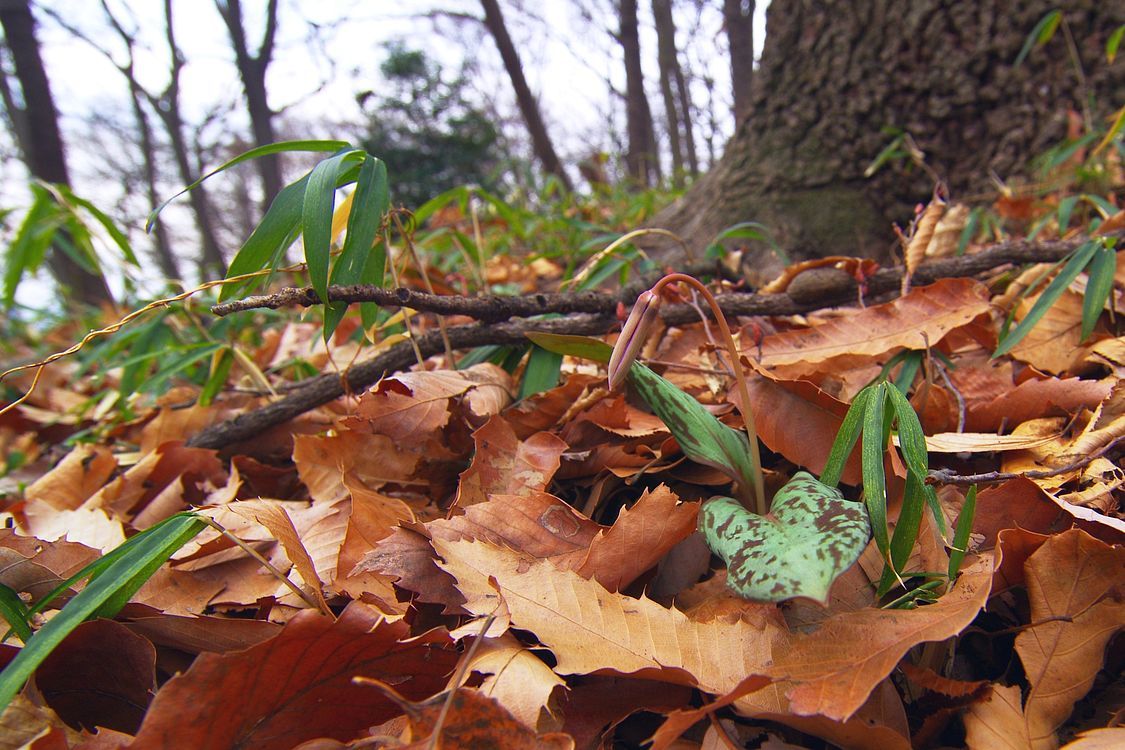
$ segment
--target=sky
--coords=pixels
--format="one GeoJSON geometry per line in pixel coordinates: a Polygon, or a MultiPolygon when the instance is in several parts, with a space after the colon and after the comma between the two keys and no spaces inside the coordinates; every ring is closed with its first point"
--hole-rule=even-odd
{"type": "MultiPolygon", "coordinates": [[[[510,84],[492,42],[478,23],[455,20],[458,15],[482,15],[476,0],[408,0],[396,3],[367,0],[282,0],[277,48],[267,79],[271,103],[293,136],[350,139],[363,116],[354,94],[379,87],[378,69],[387,42],[398,39],[423,50],[455,73],[466,59],[473,67],[472,82],[478,94],[519,123],[510,84]]],[[[608,16],[601,25],[584,23],[576,7],[581,3],[543,0],[502,0],[505,18],[560,155],[569,165],[596,152],[616,149],[611,130],[624,131],[621,107],[612,105],[606,77],[621,91],[625,87],[619,48],[606,33],[613,0],[582,0],[608,16]]],[[[126,80],[100,52],[75,37],[47,13],[37,9],[40,40],[63,127],[76,190],[95,198],[122,192],[113,182],[115,165],[140,160],[103,128],[107,121],[130,122],[126,80]],[[101,118],[101,138],[91,138],[92,121],[101,118]]],[[[221,141],[247,130],[241,91],[226,31],[212,1],[175,0],[176,36],[187,63],[182,73],[182,101],[188,121],[202,123],[201,140],[221,141]]],[[[712,0],[707,13],[695,13],[692,2],[677,2],[677,36],[694,70],[712,79],[718,117],[712,139],[719,154],[734,125],[729,113],[729,71],[718,0],[712,0]]],[[[155,91],[167,83],[168,53],[163,36],[163,3],[153,0],[106,0],[115,13],[142,41],[136,60],[140,81],[155,91]]],[[[88,0],[37,0],[36,4],[55,13],[122,61],[123,46],[105,21],[99,3],[88,0]]],[[[646,82],[654,115],[661,113],[650,5],[642,0],[640,7],[646,82]]],[[[254,47],[261,32],[264,0],[244,0],[245,24],[254,47]]],[[[4,195],[12,195],[24,176],[10,166],[0,171],[4,195]]],[[[755,38],[759,48],[764,35],[764,2],[757,3],[755,38]]],[[[136,230],[146,207],[132,209],[130,233],[143,246],[136,230]]],[[[697,105],[706,100],[707,88],[699,83],[692,94],[697,105]]],[[[168,215],[172,224],[189,224],[183,211],[168,215]]],[[[168,168],[168,190],[179,186],[168,168]]]]}

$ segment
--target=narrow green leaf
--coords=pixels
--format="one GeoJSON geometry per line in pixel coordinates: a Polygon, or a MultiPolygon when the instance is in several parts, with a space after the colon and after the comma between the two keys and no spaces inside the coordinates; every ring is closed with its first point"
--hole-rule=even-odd
{"type": "Polygon", "coordinates": [[[644,400],[670,430],[685,454],[693,460],[724,472],[738,483],[742,489],[753,487],[754,469],[751,462],[747,436],[723,424],[697,401],[641,363],[634,362],[629,371],[629,380],[644,400]]]}
{"type": "Polygon", "coordinates": [[[329,274],[332,216],[335,203],[335,195],[341,174],[349,165],[349,161],[363,153],[353,149],[340,152],[318,163],[309,174],[309,181],[304,196],[301,217],[301,230],[304,248],[304,255],[312,285],[322,300],[327,300],[327,290],[329,274]]]}
{"type": "Polygon", "coordinates": [[[204,175],[163,202],[151,212],[146,223],[145,231],[150,232],[155,221],[161,211],[170,203],[178,197],[196,187],[210,177],[251,159],[278,153],[297,151],[306,152],[337,152],[350,146],[347,142],[331,140],[298,140],[273,143],[251,149],[237,156],[204,175]]]}
{"type": "Polygon", "coordinates": [[[58,208],[49,194],[38,186],[32,185],[33,200],[5,256],[5,266],[3,276],[3,299],[5,308],[10,308],[14,303],[15,292],[22,278],[38,269],[42,262],[58,227],[58,208]]]}
{"type": "Polygon", "coordinates": [[[885,568],[876,595],[881,597],[897,583],[917,539],[925,505],[923,479],[913,472],[909,472],[906,479],[902,505],[889,546],[889,556],[890,564],[885,568]]]}
{"type": "Polygon", "coordinates": [[[133,250],[127,237],[120,229],[115,222],[88,200],[75,195],[70,189],[59,186],[67,200],[84,209],[103,227],[116,246],[120,249],[124,258],[133,265],[139,267],[140,263],[133,250]]]}
{"type": "Polygon", "coordinates": [[[519,396],[520,400],[555,387],[558,383],[563,355],[537,346],[532,345],[520,387],[519,396]]]}
{"type": "Polygon", "coordinates": [[[1093,331],[1113,288],[1116,272],[1117,256],[1113,249],[1102,246],[1098,250],[1091,262],[1087,272],[1089,278],[1083,302],[1083,314],[1081,334],[1081,340],[1087,339],[1093,331]]]}
{"type": "Polygon", "coordinates": [[[1076,195],[1064,197],[1060,202],[1056,213],[1059,231],[1060,235],[1066,232],[1068,227],[1073,210],[1080,197],[1076,195]]]}
{"type": "Polygon", "coordinates": [[[209,375],[200,393],[198,401],[199,405],[204,406],[210,405],[215,397],[221,390],[225,384],[234,360],[234,355],[231,347],[224,347],[216,352],[213,356],[213,361],[209,375]]]}
{"type": "Polygon", "coordinates": [[[599,339],[584,336],[538,332],[530,332],[524,335],[533,342],[544,349],[561,354],[588,359],[605,364],[609,362],[612,352],[612,347],[599,339]]]}
{"type": "Polygon", "coordinates": [[[918,350],[903,351],[902,366],[898,374],[893,381],[894,386],[904,395],[908,394],[910,389],[920,370],[924,353],[918,350]]]}
{"type": "Polygon", "coordinates": [[[25,645],[0,674],[0,710],[6,707],[34,671],[74,628],[89,618],[100,616],[112,617],[159,567],[177,550],[202,530],[204,522],[190,513],[172,517],[127,541],[128,553],[116,556],[111,563],[101,568],[99,574],[56,615],[26,641],[25,645]]]}
{"type": "Polygon", "coordinates": [[[1055,32],[1062,18],[1061,11],[1056,9],[1047,13],[1036,25],[1029,34],[1014,63],[1014,67],[1019,67],[1034,47],[1041,46],[1050,40],[1055,32]]]}
{"type": "Polygon", "coordinates": [[[928,455],[924,433],[917,416],[909,402],[898,388],[886,388],[885,392],[894,411],[898,427],[899,442],[908,470],[924,479],[928,471],[928,455]]]}
{"type": "Polygon", "coordinates": [[[865,404],[861,453],[864,496],[872,526],[872,531],[879,550],[886,559],[889,549],[889,538],[887,522],[887,505],[883,458],[886,441],[884,434],[885,402],[888,387],[886,383],[879,383],[872,387],[865,404]]]}
{"type": "MultiPolygon", "coordinates": [[[[382,161],[365,154],[356,182],[356,189],[348,219],[346,236],[342,250],[332,267],[331,280],[332,284],[345,285],[363,283],[367,266],[373,255],[372,249],[384,215],[389,207],[389,193],[386,168],[382,161]]],[[[346,303],[334,303],[326,305],[325,313],[324,340],[328,340],[348,309],[346,303]]]]}
{"type": "Polygon", "coordinates": [[[830,487],[837,487],[844,468],[854,449],[863,428],[867,401],[871,397],[872,387],[867,387],[859,392],[853,400],[838,431],[820,478],[821,482],[830,487]]]}
{"type": "Polygon", "coordinates": [[[968,546],[974,518],[977,495],[977,488],[974,483],[969,489],[961,509],[957,522],[949,560],[948,577],[951,581],[957,577],[968,546]]]}
{"type": "Polygon", "coordinates": [[[1092,241],[1083,244],[1077,249],[1063,268],[1042,293],[1019,325],[1004,336],[992,356],[998,357],[1009,352],[1018,342],[1022,340],[1047,311],[1060,297],[1091,260],[1099,247],[1098,243],[1092,241]]]}
{"type": "Polygon", "coordinates": [[[25,643],[31,638],[32,632],[29,623],[30,613],[18,593],[6,585],[0,583],[0,615],[8,624],[13,632],[25,643]]]}
{"type": "Polygon", "coordinates": [[[1107,40],[1105,48],[1107,61],[1111,64],[1114,62],[1123,37],[1125,34],[1125,24],[1121,24],[1112,32],[1107,40]]]}
{"type": "MultiPolygon", "coordinates": [[[[276,269],[285,251],[295,241],[309,175],[305,176],[283,188],[274,199],[266,213],[239,250],[228,267],[227,278],[232,278],[266,269],[276,269]]],[[[219,296],[220,303],[238,297],[253,286],[265,282],[264,277],[224,286],[219,296]]]]}

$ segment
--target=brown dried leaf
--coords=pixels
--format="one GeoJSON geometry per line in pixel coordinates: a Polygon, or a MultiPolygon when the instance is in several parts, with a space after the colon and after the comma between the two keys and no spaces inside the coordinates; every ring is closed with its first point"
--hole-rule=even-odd
{"type": "Polygon", "coordinates": [[[587,674],[607,671],[692,685],[718,695],[730,691],[748,675],[764,673],[776,653],[775,647],[784,637],[784,625],[767,617],[756,623],[694,623],[678,610],[665,608],[646,598],[636,599],[607,591],[604,587],[573,572],[559,570],[549,561],[536,561],[505,548],[478,541],[447,541],[435,539],[433,544],[445,562],[441,566],[458,580],[458,585],[469,599],[464,607],[477,615],[491,615],[503,599],[515,627],[534,632],[540,642],[552,650],[558,661],[555,671],[564,674],[587,674]]]}
{"type": "Polygon", "coordinates": [[[610,591],[619,591],[657,563],[670,549],[695,531],[699,503],[680,503],[678,497],[663,484],[653,490],[646,490],[633,506],[622,510],[611,528],[601,531],[591,542],[582,562],[574,570],[583,577],[595,579],[610,591]]]}
{"type": "Polygon", "coordinates": [[[816,714],[843,721],[851,716],[867,699],[874,687],[891,672],[909,649],[922,642],[942,640],[958,634],[974,619],[987,600],[993,573],[993,557],[985,553],[972,565],[963,570],[952,590],[931,605],[912,610],[865,609],[838,615],[829,619],[815,632],[790,638],[785,648],[777,651],[774,662],[764,673],[778,680],[788,680],[797,684],[785,693],[790,701],[790,710],[801,715],[816,714]]]}
{"type": "Polygon", "coordinates": [[[81,443],[73,449],[50,471],[27,487],[24,494],[29,507],[38,504],[54,510],[76,509],[103,486],[117,467],[117,462],[108,448],[87,443],[81,443]]]}
{"type": "MultiPolygon", "coordinates": [[[[1045,372],[1062,375],[1080,367],[1089,355],[1091,344],[1082,345],[1081,330],[1084,295],[1068,288],[1027,334],[1009,353],[1012,358],[1028,363],[1045,372]]],[[[1022,300],[1017,318],[1022,318],[1038,298],[1038,295],[1022,300]]]]}
{"type": "Polygon", "coordinates": [[[441,690],[458,657],[448,646],[448,638],[436,630],[408,641],[409,629],[404,622],[391,622],[359,603],[352,603],[336,621],[310,610],[297,614],[276,637],[241,652],[200,655],[187,671],[169,680],[156,695],[132,747],[136,749],[176,747],[249,747],[286,750],[306,740],[325,737],[346,741],[356,737],[362,730],[398,714],[400,709],[378,692],[353,683],[355,677],[372,677],[393,682],[397,691],[411,699],[423,699],[441,690]]]}
{"type": "Polygon", "coordinates": [[[766,338],[763,343],[760,364],[767,368],[785,365],[799,366],[809,372],[815,372],[831,359],[833,368],[849,366],[843,362],[876,357],[900,349],[922,349],[936,344],[949,332],[970,322],[989,311],[989,294],[986,286],[970,279],[944,279],[928,286],[915,289],[906,296],[884,304],[870,307],[812,328],[785,332],[766,338]]]}
{"type": "Polygon", "coordinates": [[[484,638],[476,649],[469,664],[472,671],[487,675],[480,687],[482,694],[495,700],[522,723],[539,731],[553,731],[559,729],[561,724],[550,704],[553,692],[566,684],[551,668],[508,632],[496,638],[484,638]]]}
{"type": "Polygon", "coordinates": [[[539,432],[522,441],[517,438],[514,430],[502,417],[495,416],[473,433],[476,451],[471,465],[461,476],[455,505],[462,508],[484,502],[493,494],[508,495],[525,495],[546,490],[560,463],[560,457],[567,449],[567,444],[551,433],[539,432]]]}
{"type": "Polygon", "coordinates": [[[990,697],[971,706],[964,720],[966,732],[966,743],[969,750],[1028,750],[1031,746],[1031,742],[1021,706],[1021,692],[1019,686],[1006,686],[994,685],[990,697]]]}
{"type": "Polygon", "coordinates": [[[1071,714],[1074,703],[1088,691],[1102,666],[1106,644],[1125,622],[1125,603],[1115,591],[1125,579],[1125,549],[1108,545],[1075,528],[1048,539],[1029,558],[1025,567],[1033,627],[1017,635],[1016,646],[1031,686],[1024,708],[1028,733],[1034,748],[1052,748],[1058,745],[1054,732],[1071,714]]]}

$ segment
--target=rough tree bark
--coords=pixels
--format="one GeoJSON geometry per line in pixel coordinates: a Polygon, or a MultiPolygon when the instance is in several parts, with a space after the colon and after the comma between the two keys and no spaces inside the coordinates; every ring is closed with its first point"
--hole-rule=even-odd
{"type": "Polygon", "coordinates": [[[733,100],[733,113],[738,124],[749,114],[751,101],[751,88],[753,77],[754,45],[753,38],[753,19],[756,3],[752,0],[724,0],[723,10],[725,31],[728,39],[733,100]]]}
{"type": "MultiPolygon", "coordinates": [[[[64,148],[58,124],[58,115],[52,95],[48,76],[41,57],[29,0],[1,0],[0,5],[0,20],[23,96],[24,108],[9,114],[14,122],[22,121],[25,127],[16,129],[17,137],[22,135],[21,150],[25,156],[28,169],[32,176],[49,183],[70,184],[64,148]]],[[[113,299],[103,278],[86,270],[64,252],[55,249],[48,254],[47,263],[57,281],[71,291],[78,300],[93,306],[113,299]]]]}
{"type": "Polygon", "coordinates": [[[484,22],[497,47],[516,94],[517,102],[531,138],[534,153],[546,172],[555,176],[567,191],[573,191],[573,186],[557,155],[542,118],[537,102],[526,80],[519,57],[507,29],[498,0],[480,0],[485,15],[484,22]]]}
{"type": "MultiPolygon", "coordinates": [[[[269,107],[266,86],[266,75],[273,55],[278,24],[278,0],[269,0],[265,9],[265,26],[257,54],[251,54],[243,21],[241,0],[216,0],[216,7],[226,25],[235,55],[236,66],[243,84],[255,147],[265,146],[276,141],[273,123],[274,111],[269,107]]],[[[280,155],[274,154],[256,160],[262,181],[263,195],[262,209],[264,213],[283,186],[280,155]]]]}
{"type": "Polygon", "coordinates": [[[1081,56],[1084,74],[1075,71],[1061,33],[1017,68],[1012,65],[1031,28],[1058,4],[1052,0],[958,2],[954,0],[773,0],[768,10],[768,32],[747,118],[741,121],[722,159],[677,202],[653,219],[652,225],[670,228],[701,249],[724,228],[741,221],[754,220],[770,225],[783,246],[800,257],[840,254],[886,255],[892,247],[891,222],[907,223],[914,204],[926,200],[934,186],[921,170],[886,169],[865,180],[864,170],[890,139],[881,129],[892,125],[910,133],[925,153],[928,164],[949,184],[953,198],[990,195],[990,174],[1007,180],[1029,175],[1028,160],[1065,137],[1068,110],[1081,111],[1086,92],[1094,96],[1102,127],[1105,113],[1125,101],[1125,65],[1105,63],[1106,37],[1125,20],[1125,4],[1078,0],[1065,4],[1066,17],[1081,56]]]}
{"type": "Polygon", "coordinates": [[[626,79],[626,106],[628,143],[626,157],[627,170],[630,176],[642,186],[656,185],[660,178],[659,157],[655,142],[655,134],[650,107],[645,93],[639,40],[637,0],[619,0],[619,28],[617,39],[623,48],[626,79]]]}

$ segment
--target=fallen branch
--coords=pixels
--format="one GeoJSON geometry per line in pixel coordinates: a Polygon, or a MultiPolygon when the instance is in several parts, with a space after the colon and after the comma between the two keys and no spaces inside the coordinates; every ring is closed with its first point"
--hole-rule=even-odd
{"type": "MultiPolygon", "coordinates": [[[[518,345],[526,343],[525,333],[532,331],[602,336],[618,324],[615,314],[619,302],[630,306],[648,282],[640,278],[616,295],[594,292],[531,295],[526,297],[469,297],[428,294],[407,289],[388,290],[376,287],[329,287],[329,300],[355,302],[368,301],[441,314],[478,316],[483,321],[570,311],[567,317],[547,320],[535,319],[450,327],[448,331],[451,347],[459,349],[495,344],[518,345]]],[[[413,346],[409,340],[341,372],[315,376],[291,389],[284,398],[200,431],[187,441],[191,447],[220,448],[246,439],[348,393],[362,391],[386,375],[408,368],[416,361],[413,346]]],[[[916,285],[948,277],[971,276],[1011,263],[1059,261],[1082,241],[1031,242],[1006,242],[977,254],[931,262],[918,267],[913,277],[916,285]]],[[[786,294],[729,293],[718,296],[719,306],[726,315],[784,315],[804,313],[855,300],[856,282],[848,277],[800,300],[786,294]]],[[[259,307],[319,304],[319,299],[312,289],[293,289],[216,306],[222,314],[259,307]]],[[[875,296],[899,290],[902,269],[892,268],[879,271],[868,280],[868,295],[875,296]]],[[[699,311],[689,304],[664,307],[660,315],[667,325],[681,325],[699,320],[699,311]]],[[[438,330],[413,339],[419,350],[426,358],[444,350],[438,330]]],[[[712,262],[692,273],[722,273],[721,266],[712,262]]]]}
{"type": "MultiPolygon", "coordinates": [[[[281,399],[204,429],[187,440],[187,446],[218,449],[237,442],[255,437],[265,430],[349,393],[362,391],[385,375],[405,369],[415,362],[414,348],[409,340],[394,345],[382,353],[356,364],[339,373],[328,373],[308,379],[281,399]]],[[[617,322],[615,317],[580,314],[562,318],[543,320],[524,320],[498,324],[457,326],[447,329],[451,345],[456,349],[496,344],[527,344],[526,333],[533,331],[587,335],[599,335],[608,332],[617,322]]],[[[439,331],[434,330],[415,338],[414,342],[425,357],[440,353],[444,349],[439,331]]]]}

